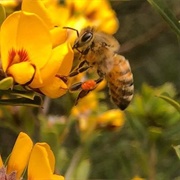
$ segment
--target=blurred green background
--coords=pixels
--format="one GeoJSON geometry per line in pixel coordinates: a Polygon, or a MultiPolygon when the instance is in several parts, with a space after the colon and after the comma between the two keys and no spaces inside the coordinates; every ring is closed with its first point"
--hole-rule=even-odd
{"type": "MultiPolygon", "coordinates": [[[[168,93],[170,97],[178,101],[180,96],[180,47],[178,37],[155,9],[145,0],[133,0],[126,1],[110,0],[111,4],[116,13],[121,25],[115,36],[119,41],[121,45],[121,54],[125,56],[130,62],[134,76],[135,90],[135,95],[131,104],[125,112],[126,118],[126,123],[122,128],[116,129],[108,129],[94,130],[89,137],[82,141],[84,135],[78,128],[78,122],[75,116],[70,113],[76,96],[69,93],[58,99],[52,100],[46,98],[44,109],[21,107],[12,107],[0,106],[0,151],[4,159],[11,151],[19,131],[25,131],[30,135],[34,141],[46,141],[51,145],[56,157],[57,171],[66,176],[68,180],[72,179],[83,180],[88,179],[95,180],[99,179],[120,180],[127,180],[137,176],[150,180],[167,180],[172,179],[176,180],[180,179],[180,163],[173,146],[180,144],[180,114],[173,106],[156,96],[163,93],[168,93]]],[[[97,93],[98,99],[100,102],[99,108],[93,111],[93,119],[98,114],[116,107],[111,103],[109,103],[108,93],[108,89],[106,88],[97,93]]],[[[164,2],[177,18],[180,19],[180,2],[177,0],[164,0],[164,2]]]]}

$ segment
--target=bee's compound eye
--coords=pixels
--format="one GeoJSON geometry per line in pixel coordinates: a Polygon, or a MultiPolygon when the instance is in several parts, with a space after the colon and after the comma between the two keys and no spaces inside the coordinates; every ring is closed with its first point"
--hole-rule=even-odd
{"type": "Polygon", "coordinates": [[[89,33],[86,33],[83,35],[81,40],[83,41],[81,42],[86,42],[92,38],[92,33],[88,32],[89,33]]]}

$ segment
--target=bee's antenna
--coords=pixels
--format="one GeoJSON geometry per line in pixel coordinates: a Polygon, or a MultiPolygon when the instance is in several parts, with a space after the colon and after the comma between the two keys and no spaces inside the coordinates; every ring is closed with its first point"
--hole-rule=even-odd
{"type": "Polygon", "coordinates": [[[69,27],[62,27],[65,29],[69,29],[75,31],[76,31],[78,37],[79,37],[79,33],[77,29],[69,27]]]}

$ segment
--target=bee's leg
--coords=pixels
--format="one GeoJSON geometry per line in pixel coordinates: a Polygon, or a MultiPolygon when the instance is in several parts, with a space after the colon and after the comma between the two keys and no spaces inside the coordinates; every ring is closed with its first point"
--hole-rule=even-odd
{"type": "Polygon", "coordinates": [[[70,86],[69,90],[70,92],[77,91],[82,89],[82,86],[83,82],[79,82],[77,83],[76,83],[70,86]]]}
{"type": "Polygon", "coordinates": [[[85,60],[81,62],[76,69],[69,74],[69,77],[72,77],[78,75],[78,74],[83,72],[90,68],[90,66],[89,66],[87,61],[85,60]],[[88,64],[85,66],[83,65],[88,64]]]}
{"type": "Polygon", "coordinates": [[[75,102],[75,105],[77,105],[79,100],[80,99],[84,98],[88,93],[94,90],[97,86],[97,85],[105,78],[101,77],[96,80],[88,80],[84,82],[77,83],[73,85],[73,88],[77,90],[78,89],[82,89],[79,94],[75,102]]]}
{"type": "Polygon", "coordinates": [[[96,80],[95,79],[96,84],[98,84],[103,81],[104,77],[102,77],[104,76],[100,77],[96,80]]]}
{"type": "Polygon", "coordinates": [[[77,99],[76,97],[75,105],[77,105],[79,100],[80,99],[84,98],[90,91],[91,90],[81,90],[80,93],[79,92],[77,99]]]}
{"type": "Polygon", "coordinates": [[[74,91],[82,90],[87,91],[91,91],[96,88],[97,84],[99,83],[99,79],[95,80],[88,80],[84,82],[80,82],[76,83],[71,86],[70,85],[69,91],[73,92],[74,91]]]}
{"type": "Polygon", "coordinates": [[[90,91],[94,90],[97,86],[97,85],[105,78],[101,77],[95,80],[88,80],[84,82],[79,82],[72,85],[69,89],[69,91],[73,92],[74,91],[82,90],[86,91],[90,91]]]}
{"type": "Polygon", "coordinates": [[[79,92],[77,99],[76,97],[75,105],[77,105],[79,100],[80,99],[86,96],[90,91],[89,89],[83,89],[83,87],[84,83],[86,83],[86,80],[85,82],[80,82],[74,84],[69,88],[69,92],[70,90],[71,92],[81,90],[80,93],[79,92]]]}

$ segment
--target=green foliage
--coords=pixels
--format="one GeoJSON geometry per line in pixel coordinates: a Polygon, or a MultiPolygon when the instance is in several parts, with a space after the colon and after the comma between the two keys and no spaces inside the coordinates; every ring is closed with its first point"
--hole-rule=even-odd
{"type": "Polygon", "coordinates": [[[13,90],[8,91],[0,90],[0,94],[1,96],[4,95],[9,95],[6,97],[10,97],[5,99],[0,99],[0,104],[3,105],[22,106],[27,106],[38,107],[42,107],[42,100],[41,96],[37,96],[33,91],[26,92],[28,91],[19,91],[13,90]]]}
{"type": "Polygon", "coordinates": [[[167,95],[160,95],[157,97],[159,97],[163,99],[173,106],[173,107],[177,109],[178,112],[180,112],[180,104],[171,98],[167,95]]]}
{"type": "Polygon", "coordinates": [[[11,77],[7,77],[3,79],[0,81],[0,90],[8,90],[8,89],[13,87],[13,78],[11,77]]]}
{"type": "Polygon", "coordinates": [[[179,159],[180,159],[180,145],[176,145],[178,146],[173,146],[173,148],[174,148],[179,159]]]}
{"type": "Polygon", "coordinates": [[[0,3],[0,26],[2,24],[6,17],[6,14],[5,9],[0,3]]]}
{"type": "Polygon", "coordinates": [[[3,78],[0,82],[0,104],[3,105],[23,106],[41,107],[42,107],[42,97],[37,93],[31,90],[28,90],[18,85],[16,85],[15,87],[14,82],[12,77],[5,77],[7,78],[3,78]]]}
{"type": "Polygon", "coordinates": [[[172,29],[177,35],[179,38],[180,36],[180,22],[178,20],[167,5],[165,4],[164,0],[147,0],[152,6],[164,19],[172,29]]]}
{"type": "Polygon", "coordinates": [[[76,174],[75,179],[79,179],[88,180],[90,167],[90,163],[88,159],[81,161],[78,167],[77,166],[77,170],[76,174]]]}
{"type": "MultiPolygon", "coordinates": [[[[141,91],[141,93],[137,93],[135,97],[131,107],[128,110],[128,111],[134,119],[139,118],[137,119],[141,118],[141,124],[137,125],[140,129],[140,126],[144,125],[148,126],[163,127],[174,124],[178,121],[178,118],[177,118],[178,114],[175,109],[171,106],[167,106],[167,103],[162,100],[156,97],[165,92],[169,92],[167,93],[172,97],[174,97],[176,93],[174,88],[171,83],[167,83],[163,85],[163,86],[155,88],[151,87],[146,84],[143,84],[141,91]],[[173,114],[173,119],[172,117],[173,114]]],[[[134,121],[131,123],[135,123],[134,121]]]]}

